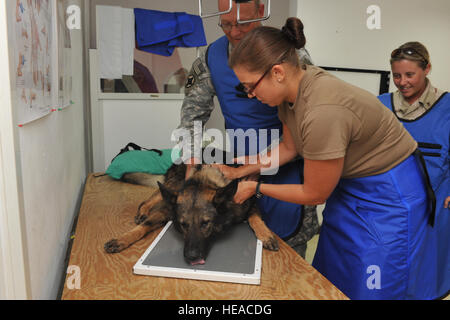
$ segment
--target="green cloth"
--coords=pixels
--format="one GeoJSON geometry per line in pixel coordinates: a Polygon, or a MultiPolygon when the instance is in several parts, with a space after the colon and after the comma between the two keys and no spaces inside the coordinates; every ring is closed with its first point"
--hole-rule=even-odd
{"type": "Polygon", "coordinates": [[[144,150],[131,150],[118,155],[112,162],[107,169],[106,174],[115,179],[119,179],[126,173],[142,172],[152,174],[165,174],[173,163],[173,161],[179,158],[181,150],[175,149],[163,149],[161,157],[157,152],[144,150]],[[172,150],[174,154],[174,157],[172,161],[172,150]]]}

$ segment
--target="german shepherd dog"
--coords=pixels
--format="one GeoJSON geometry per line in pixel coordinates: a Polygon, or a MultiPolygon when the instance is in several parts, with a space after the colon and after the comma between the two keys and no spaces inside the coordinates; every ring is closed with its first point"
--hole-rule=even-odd
{"type": "MultiPolygon", "coordinates": [[[[186,164],[173,164],[165,174],[163,183],[158,182],[159,188],[145,201],[140,204],[135,219],[138,226],[120,236],[107,242],[104,246],[107,253],[119,253],[152,231],[159,228],[172,220],[176,229],[184,236],[184,259],[191,264],[204,264],[211,242],[216,235],[225,231],[235,224],[248,220],[249,224],[255,233],[256,237],[262,241],[264,248],[274,251],[278,250],[278,241],[262,220],[259,212],[255,204],[257,198],[253,197],[238,205],[232,200],[237,189],[238,180],[231,181],[225,178],[219,169],[210,165],[196,165],[190,172],[190,177],[186,178],[186,164]]],[[[150,185],[145,181],[150,175],[139,173],[124,174],[123,181],[136,184],[150,185]]]]}

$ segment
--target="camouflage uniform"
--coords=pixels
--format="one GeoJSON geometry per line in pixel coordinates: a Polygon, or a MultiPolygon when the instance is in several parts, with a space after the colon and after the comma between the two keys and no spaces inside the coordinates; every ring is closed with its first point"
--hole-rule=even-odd
{"type": "MultiPolygon", "coordinates": [[[[214,107],[214,97],[216,94],[211,78],[209,69],[206,62],[206,49],[202,49],[197,59],[193,63],[186,82],[185,89],[185,96],[181,110],[181,122],[178,128],[188,129],[192,137],[194,133],[193,127],[194,121],[201,121],[203,126],[207,122],[214,107]]],[[[306,247],[307,241],[313,237],[319,230],[316,208],[315,206],[304,206],[302,224],[298,230],[298,233],[290,237],[287,243],[303,257],[305,257],[306,247]]],[[[304,49],[300,49],[298,52],[300,59],[304,64],[313,64],[308,52],[304,49]]],[[[193,142],[189,148],[193,150],[193,142]]],[[[201,139],[201,137],[193,137],[195,139],[201,139]]],[[[231,51],[231,45],[228,50],[231,51]]]]}
{"type": "Polygon", "coordinates": [[[305,204],[303,211],[303,216],[299,231],[285,242],[290,246],[301,256],[305,258],[307,246],[307,243],[314,235],[319,233],[320,229],[317,214],[317,210],[316,206],[306,206],[305,204]]]}

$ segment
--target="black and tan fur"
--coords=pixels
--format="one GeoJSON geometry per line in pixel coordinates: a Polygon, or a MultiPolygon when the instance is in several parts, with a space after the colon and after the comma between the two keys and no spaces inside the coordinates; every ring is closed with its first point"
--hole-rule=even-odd
{"type": "MultiPolygon", "coordinates": [[[[232,200],[237,188],[238,180],[231,181],[225,178],[217,168],[207,165],[198,165],[192,170],[189,178],[185,180],[186,165],[172,165],[164,177],[164,183],[158,182],[159,188],[151,195],[149,199],[140,204],[135,220],[138,225],[131,230],[123,234],[119,238],[108,241],[104,246],[107,253],[116,253],[122,251],[152,231],[159,228],[172,220],[177,230],[183,234],[185,243],[184,254],[186,261],[191,263],[205,259],[211,242],[214,236],[227,230],[233,225],[247,220],[254,231],[257,238],[263,242],[264,248],[271,250],[278,250],[278,243],[275,237],[262,220],[255,204],[255,197],[250,198],[242,204],[237,204],[232,200]]],[[[124,176],[123,180],[131,183],[151,185],[154,181],[144,180],[150,178],[145,174],[130,174],[124,176]]]]}

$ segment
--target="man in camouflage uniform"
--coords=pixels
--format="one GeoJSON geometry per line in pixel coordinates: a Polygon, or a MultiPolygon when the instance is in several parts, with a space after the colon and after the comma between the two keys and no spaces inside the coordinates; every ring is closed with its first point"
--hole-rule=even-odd
{"type": "MultiPolygon", "coordinates": [[[[186,82],[185,89],[185,96],[181,111],[181,122],[178,128],[190,130],[192,138],[189,141],[201,141],[201,137],[194,137],[194,121],[200,121],[203,125],[207,122],[214,107],[213,97],[217,95],[215,87],[212,80],[210,66],[208,66],[208,55],[207,50],[203,50],[198,58],[194,61],[186,82]]],[[[307,243],[319,230],[316,208],[315,206],[303,206],[303,218],[295,232],[285,239],[290,246],[303,257],[305,257],[307,243]]],[[[221,16],[219,24],[224,32],[228,41],[228,53],[232,51],[233,46],[239,42],[244,36],[248,32],[261,25],[260,22],[237,24],[236,13],[236,5],[233,1],[233,8],[232,12],[221,16]]],[[[257,0],[247,3],[241,3],[240,8],[240,20],[250,20],[264,15],[264,5],[257,0]]],[[[301,61],[306,64],[312,64],[311,58],[305,49],[298,50],[301,61]]],[[[219,0],[219,10],[223,11],[227,9],[229,4],[228,0],[219,0]]],[[[190,163],[194,163],[194,157],[192,157],[186,162],[190,168],[190,163]]],[[[193,150],[193,142],[190,142],[191,146],[187,146],[187,150],[193,150]]],[[[203,133],[196,131],[195,135],[200,135],[203,133]]],[[[245,98],[246,93],[241,92],[245,98]]],[[[185,151],[186,146],[182,146],[185,151]]],[[[284,214],[284,211],[278,214],[284,214]]]]}

